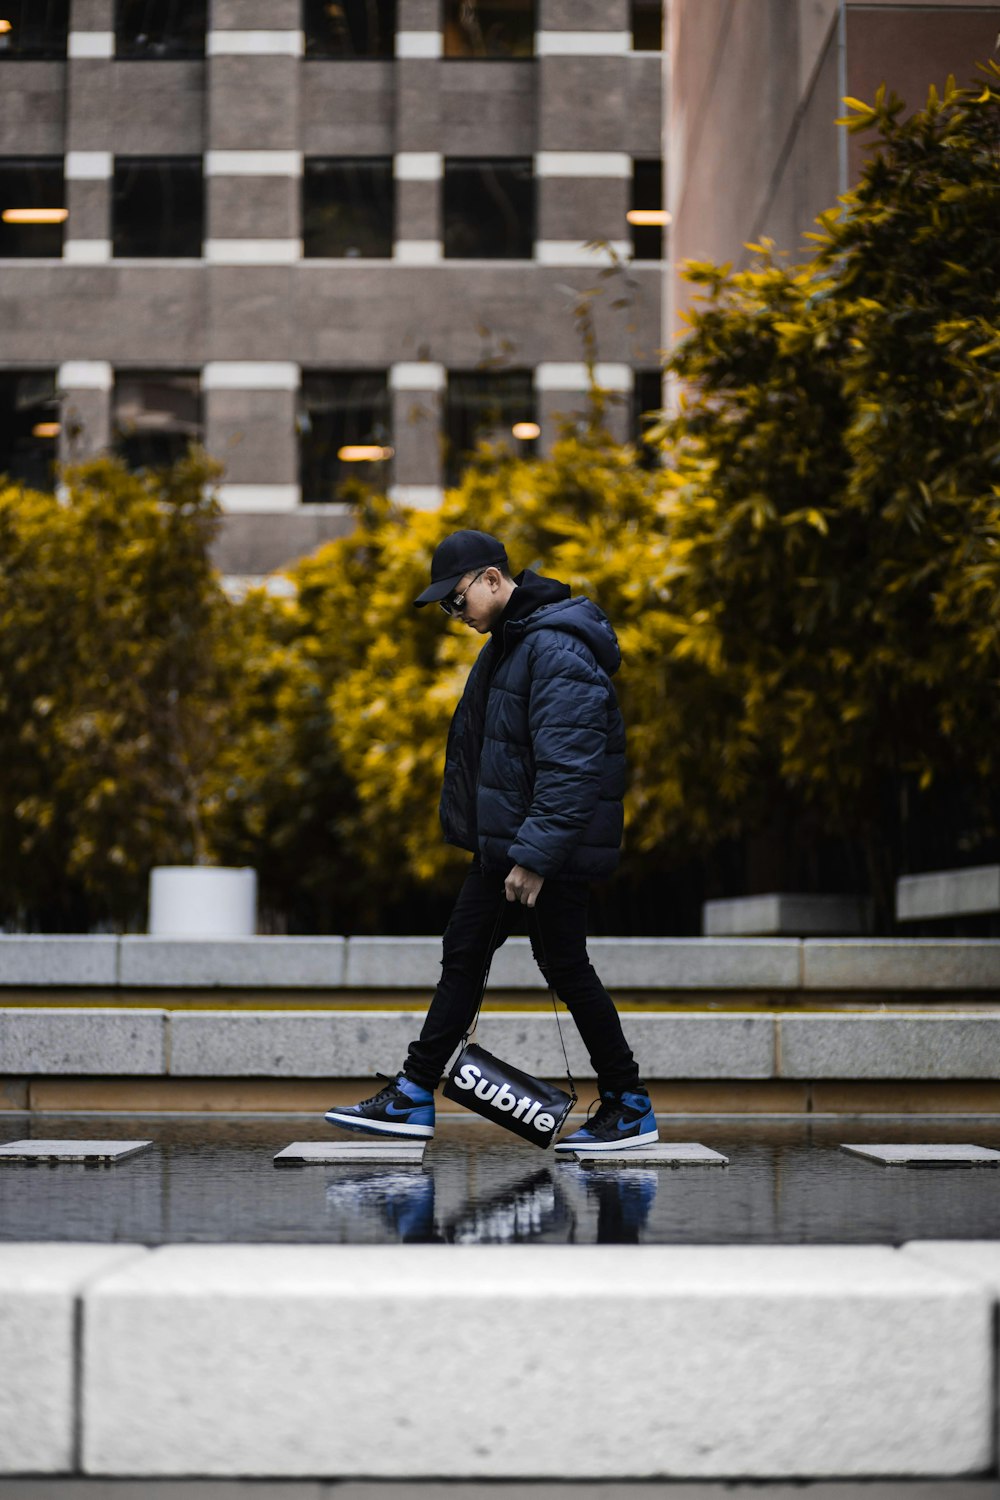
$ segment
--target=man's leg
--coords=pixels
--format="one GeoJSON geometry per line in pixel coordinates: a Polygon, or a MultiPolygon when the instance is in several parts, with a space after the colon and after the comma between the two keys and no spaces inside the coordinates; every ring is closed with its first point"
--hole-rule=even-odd
{"type": "Polygon", "coordinates": [[[533,954],[546,980],[568,1008],[588,1050],[601,1091],[629,1089],[640,1083],[639,1069],[626,1040],[615,1004],[590,962],[585,940],[590,890],[585,881],[548,880],[540,893],[529,927],[533,954]]]}
{"type": "Polygon", "coordinates": [[[443,936],[442,975],[431,1001],[418,1039],[411,1043],[403,1070],[405,1077],[433,1092],[448,1060],[471,1023],[482,992],[484,976],[491,957],[509,934],[514,907],[505,900],[503,872],[484,872],[476,859],[466,876],[443,936]]]}

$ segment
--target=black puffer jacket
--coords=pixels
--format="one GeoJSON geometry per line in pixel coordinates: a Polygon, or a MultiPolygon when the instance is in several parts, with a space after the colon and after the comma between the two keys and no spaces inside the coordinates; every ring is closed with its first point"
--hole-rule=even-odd
{"type": "Polygon", "coordinates": [[[516,578],[517,618],[507,618],[479,653],[450,728],[439,814],[446,841],[479,853],[485,867],[507,870],[517,863],[546,877],[601,878],[617,867],[622,833],[626,737],[611,678],[622,660],[614,632],[604,612],[584,596],[570,597],[568,586],[526,571],[516,578]]]}

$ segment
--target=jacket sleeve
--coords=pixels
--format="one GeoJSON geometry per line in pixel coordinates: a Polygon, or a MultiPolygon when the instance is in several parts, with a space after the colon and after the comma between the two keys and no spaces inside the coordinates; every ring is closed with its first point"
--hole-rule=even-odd
{"type": "Polygon", "coordinates": [[[528,709],[528,721],[535,771],[531,805],[508,851],[511,860],[543,876],[555,875],[588,826],[599,801],[607,740],[608,685],[585,647],[577,649],[558,632],[538,632],[533,641],[528,709]]]}

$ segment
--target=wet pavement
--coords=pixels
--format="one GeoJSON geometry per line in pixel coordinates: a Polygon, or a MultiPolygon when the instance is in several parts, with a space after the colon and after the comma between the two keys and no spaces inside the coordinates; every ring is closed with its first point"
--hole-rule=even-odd
{"type": "Polygon", "coordinates": [[[919,1238],[1000,1238],[1000,1168],[886,1167],[846,1154],[840,1143],[941,1142],[1000,1148],[1000,1119],[870,1118],[844,1121],[691,1117],[661,1119],[661,1140],[699,1142],[729,1157],[728,1167],[630,1167],[623,1171],[562,1161],[476,1119],[444,1118],[421,1164],[274,1166],[274,1155],[293,1141],[353,1139],[305,1116],[255,1118],[11,1114],[0,1117],[0,1142],[31,1138],[150,1139],[151,1149],[110,1166],[0,1164],[0,1239],[164,1243],[634,1243],[898,1243],[919,1238]]]}

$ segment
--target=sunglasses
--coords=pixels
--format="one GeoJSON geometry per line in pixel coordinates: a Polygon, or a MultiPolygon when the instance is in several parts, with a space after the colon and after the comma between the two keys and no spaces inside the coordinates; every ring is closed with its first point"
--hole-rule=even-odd
{"type": "Polygon", "coordinates": [[[460,593],[454,593],[446,598],[438,601],[440,607],[448,616],[458,616],[464,608],[467,594],[474,582],[478,580],[487,569],[488,565],[479,570],[460,593]]]}

